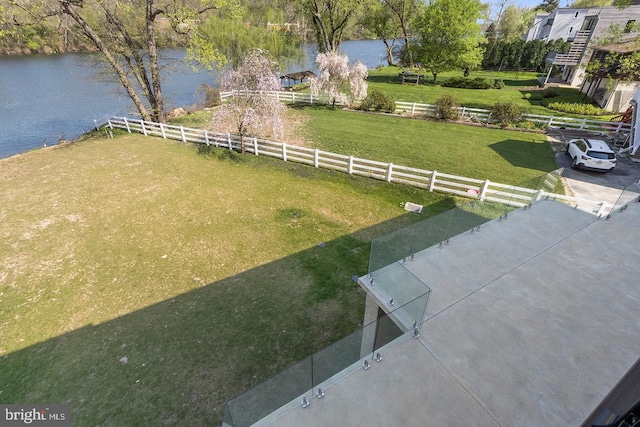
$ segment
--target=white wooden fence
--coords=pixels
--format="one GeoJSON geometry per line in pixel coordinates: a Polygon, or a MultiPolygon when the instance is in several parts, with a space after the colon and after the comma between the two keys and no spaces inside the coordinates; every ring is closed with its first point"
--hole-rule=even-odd
{"type": "MultiPolygon", "coordinates": [[[[244,143],[245,151],[252,154],[272,157],[287,161],[305,164],[318,168],[330,169],[350,174],[418,187],[430,191],[436,191],[476,199],[502,203],[514,207],[522,207],[542,198],[551,198],[559,200],[596,215],[600,216],[609,213],[612,207],[605,202],[597,202],[553,193],[556,178],[550,174],[545,177],[544,189],[533,189],[452,175],[436,171],[425,170],[333,153],[326,151],[255,138],[245,138],[244,143]]],[[[122,117],[114,117],[107,120],[103,127],[123,129],[130,133],[135,132],[149,136],[153,136],[240,151],[242,147],[241,138],[237,135],[220,133],[122,117]]]]}
{"type": "MultiPolygon", "coordinates": [[[[532,114],[522,114],[523,120],[526,121],[543,124],[550,128],[561,128],[583,130],[598,132],[605,132],[626,133],[630,132],[631,127],[630,123],[600,121],[583,118],[573,118],[532,114]]],[[[436,118],[436,106],[429,104],[422,104],[396,101],[396,111],[408,113],[412,115],[423,115],[436,118]]],[[[482,123],[489,123],[493,122],[490,110],[465,107],[457,107],[462,119],[472,120],[482,123]]]]}
{"type": "MultiPolygon", "coordinates": [[[[631,129],[630,123],[600,121],[583,118],[575,118],[530,114],[523,114],[523,119],[530,122],[543,124],[549,128],[561,128],[583,130],[605,133],[606,132],[629,133],[631,129]]],[[[329,98],[325,96],[314,95],[309,93],[273,91],[267,93],[282,102],[293,103],[325,104],[329,102],[329,98]]],[[[410,102],[396,101],[396,113],[407,113],[411,115],[419,115],[436,118],[436,106],[431,104],[425,104],[410,102]]],[[[491,110],[465,107],[458,107],[459,114],[463,120],[475,121],[479,123],[492,123],[491,110]]],[[[225,100],[243,92],[221,92],[221,99],[225,100]]]]}

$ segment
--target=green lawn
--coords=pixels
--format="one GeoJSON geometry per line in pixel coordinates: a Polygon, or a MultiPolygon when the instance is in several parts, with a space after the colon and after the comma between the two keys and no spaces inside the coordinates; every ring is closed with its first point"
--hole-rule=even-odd
{"type": "Polygon", "coordinates": [[[353,177],[261,157],[243,156],[226,151],[202,151],[190,145],[132,134],[109,139],[90,138],[64,148],[40,150],[0,161],[0,337],[0,403],[70,403],[72,425],[113,425],[220,425],[223,402],[324,346],[357,329],[362,321],[364,294],[350,277],[366,273],[371,239],[456,205],[454,199],[403,186],[353,177]],[[425,215],[408,214],[400,207],[407,200],[427,206],[425,215]]]}
{"type": "MultiPolygon", "coordinates": [[[[308,146],[340,154],[351,155],[361,158],[447,173],[471,178],[484,179],[507,184],[517,184],[557,168],[554,154],[544,134],[514,131],[384,115],[303,105],[292,108],[290,120],[300,120],[300,115],[308,118],[298,132],[305,138],[308,146]]],[[[200,128],[208,126],[210,114],[200,113],[181,117],[173,123],[200,128]]]]}
{"type": "Polygon", "coordinates": [[[300,110],[310,117],[303,130],[307,139],[313,141],[312,146],[328,151],[379,161],[479,179],[486,179],[507,184],[516,184],[557,168],[554,153],[543,134],[512,131],[390,116],[318,107],[304,107],[300,110]]]}
{"type": "MultiPolygon", "coordinates": [[[[402,84],[397,77],[402,68],[394,67],[386,67],[376,70],[370,70],[368,80],[370,88],[376,88],[394,97],[399,101],[433,104],[443,95],[453,95],[463,107],[488,109],[498,102],[512,102],[523,107],[526,113],[570,117],[584,117],[577,115],[551,110],[541,104],[541,91],[531,89],[538,86],[537,73],[527,72],[516,72],[476,71],[470,73],[469,78],[482,77],[492,82],[501,78],[505,84],[505,89],[464,89],[444,87],[439,85],[451,77],[463,77],[462,72],[449,72],[438,75],[437,85],[432,84],[431,74],[423,72],[426,78],[427,83],[418,85],[410,84],[402,84]],[[526,93],[530,94],[530,99],[523,98],[526,93]]],[[[581,96],[578,88],[556,88],[553,90],[564,96],[581,96]]],[[[612,116],[590,117],[595,120],[605,120],[612,116]]]]}
{"type": "MultiPolygon", "coordinates": [[[[362,322],[364,294],[350,277],[366,273],[371,239],[457,205],[455,199],[426,191],[265,158],[200,147],[138,135],[120,135],[113,139],[90,137],[69,146],[36,151],[0,161],[0,260],[0,403],[70,403],[73,425],[220,425],[223,402],[358,328],[362,322]],[[424,215],[408,214],[401,207],[407,200],[425,206],[424,215]]],[[[299,130],[312,147],[365,158],[482,179],[515,184],[555,168],[553,153],[542,135],[305,106],[290,113],[309,118],[299,130]]],[[[186,126],[203,127],[211,115],[203,111],[175,121],[186,126]]]]}

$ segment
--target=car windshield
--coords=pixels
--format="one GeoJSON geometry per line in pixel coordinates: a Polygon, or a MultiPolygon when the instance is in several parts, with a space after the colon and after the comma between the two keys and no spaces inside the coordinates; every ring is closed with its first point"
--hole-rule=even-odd
{"type": "Polygon", "coordinates": [[[602,152],[589,150],[587,153],[588,156],[599,159],[614,159],[615,157],[614,153],[612,153],[602,152]]]}

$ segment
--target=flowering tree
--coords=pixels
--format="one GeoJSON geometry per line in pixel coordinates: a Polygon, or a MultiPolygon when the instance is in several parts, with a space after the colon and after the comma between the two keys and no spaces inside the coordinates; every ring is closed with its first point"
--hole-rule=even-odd
{"type": "Polygon", "coordinates": [[[329,52],[319,54],[316,59],[320,73],[319,77],[309,79],[311,92],[314,94],[324,94],[330,97],[332,105],[335,107],[336,103],[343,104],[347,104],[356,100],[363,99],[367,93],[367,84],[366,80],[368,72],[366,67],[362,62],[358,61],[350,67],[347,56],[329,52]]]}
{"type": "Polygon", "coordinates": [[[232,99],[221,106],[213,115],[212,124],[215,128],[220,123],[231,123],[241,138],[241,152],[245,153],[244,136],[258,136],[263,137],[270,133],[277,137],[283,135],[283,117],[287,108],[273,97],[269,96],[268,92],[281,90],[281,83],[275,72],[277,63],[269,58],[266,50],[256,49],[243,56],[237,68],[232,70],[227,73],[221,86],[223,90],[230,90],[239,92],[232,99]]]}

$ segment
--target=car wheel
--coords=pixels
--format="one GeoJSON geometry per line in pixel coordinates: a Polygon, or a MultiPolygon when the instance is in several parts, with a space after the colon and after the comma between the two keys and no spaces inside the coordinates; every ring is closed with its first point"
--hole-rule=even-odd
{"type": "Polygon", "coordinates": [[[575,159],[574,157],[572,163],[571,167],[574,169],[578,169],[579,167],[578,163],[577,162],[577,156],[575,159]]]}

